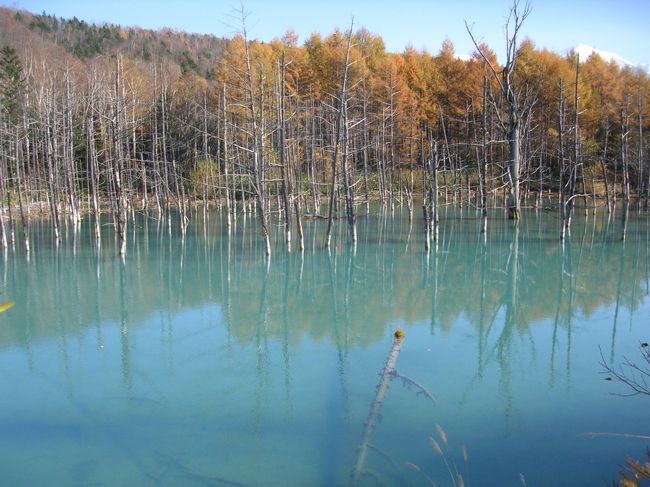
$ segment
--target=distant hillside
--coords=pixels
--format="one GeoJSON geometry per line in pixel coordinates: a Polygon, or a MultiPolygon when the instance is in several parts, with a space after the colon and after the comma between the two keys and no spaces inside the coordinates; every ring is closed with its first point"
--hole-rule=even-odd
{"type": "Polygon", "coordinates": [[[190,34],[169,29],[156,31],[134,27],[126,27],[110,24],[92,24],[76,18],[65,19],[44,13],[38,15],[6,8],[0,8],[0,44],[8,44],[19,50],[28,46],[34,53],[34,46],[38,45],[53,55],[61,50],[83,62],[98,56],[113,56],[118,50],[129,58],[147,63],[159,63],[163,61],[177,65],[181,73],[191,71],[208,80],[214,79],[215,74],[214,70],[228,44],[228,40],[210,35],[190,34]]]}

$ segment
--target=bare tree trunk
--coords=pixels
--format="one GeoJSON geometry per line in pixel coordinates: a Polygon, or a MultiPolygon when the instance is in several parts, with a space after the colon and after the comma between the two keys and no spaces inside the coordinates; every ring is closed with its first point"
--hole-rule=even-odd
{"type": "Polygon", "coordinates": [[[91,197],[94,222],[94,231],[96,243],[99,244],[101,238],[100,215],[98,192],[99,178],[99,167],[97,157],[94,134],[94,95],[91,94],[90,107],[90,113],[87,118],[86,124],[87,140],[87,164],[89,168],[89,175],[92,197],[91,197]]]}
{"type": "MultiPolygon", "coordinates": [[[[264,136],[263,107],[260,107],[260,123],[258,126],[257,115],[257,111],[255,105],[255,95],[253,85],[253,76],[250,53],[245,26],[244,24],[244,35],[247,70],[248,92],[248,108],[251,116],[253,148],[252,146],[253,160],[253,167],[254,189],[258,216],[265,244],[265,252],[268,258],[271,256],[271,249],[269,232],[266,211],[267,206],[264,175],[264,136]]],[[[260,72],[260,88],[262,88],[263,82],[263,74],[260,72]]],[[[261,101],[264,93],[260,93],[260,99],[261,101]]]]}
{"type": "Polygon", "coordinates": [[[72,98],[70,74],[69,69],[66,67],[66,109],[64,123],[65,128],[64,141],[64,166],[67,180],[68,192],[68,200],[72,216],[73,224],[76,228],[80,220],[75,178],[75,167],[73,141],[73,133],[72,98]]]}
{"type": "Polygon", "coordinates": [[[368,171],[368,131],[367,126],[368,124],[367,119],[368,115],[367,110],[367,97],[365,84],[365,80],[364,78],[363,87],[363,107],[362,132],[362,152],[363,160],[364,182],[364,193],[366,208],[366,213],[369,213],[369,194],[368,171]]]}
{"type": "Polygon", "coordinates": [[[573,141],[572,154],[570,166],[570,171],[567,183],[568,187],[568,191],[567,200],[565,204],[565,211],[566,215],[565,220],[566,232],[570,233],[571,224],[574,208],[574,203],[579,167],[579,97],[578,89],[579,69],[579,55],[576,61],[576,76],[574,98],[574,125],[573,130],[574,134],[573,141]]]}
{"type": "Polygon", "coordinates": [[[629,129],[627,121],[627,113],[625,108],[621,112],[621,155],[623,175],[623,207],[621,240],[625,240],[629,213],[630,189],[629,172],[627,152],[627,138],[629,133],[629,129]]]}
{"type": "Polygon", "coordinates": [[[310,119],[309,123],[310,129],[308,144],[310,148],[308,161],[310,174],[311,190],[314,209],[314,214],[318,215],[320,211],[320,192],[317,188],[318,180],[315,156],[316,148],[315,150],[316,134],[316,124],[315,107],[313,101],[311,102],[310,119]]]}
{"type": "Polygon", "coordinates": [[[287,250],[291,252],[291,208],[289,204],[291,189],[286,167],[286,151],[285,142],[286,138],[285,121],[285,54],[283,50],[281,61],[280,74],[279,105],[280,129],[279,140],[280,144],[279,151],[281,178],[281,187],[285,221],[285,242],[287,246],[287,250]]]}
{"type": "Polygon", "coordinates": [[[29,221],[25,210],[21,174],[21,169],[22,161],[20,148],[21,144],[21,140],[18,125],[15,132],[15,138],[14,142],[15,146],[15,153],[14,157],[16,177],[16,184],[15,188],[18,196],[21,222],[23,237],[23,243],[25,252],[28,256],[30,252],[29,229],[29,221]]]}
{"type": "Polygon", "coordinates": [[[348,72],[349,66],[349,59],[352,37],[353,21],[352,21],[347,38],[347,45],[339,101],[340,105],[337,115],[335,126],[335,131],[334,148],[332,158],[332,180],[330,194],[330,202],[328,210],[328,224],[326,238],[326,247],[330,249],[331,241],[331,237],[333,226],[333,216],[336,193],[336,186],[338,175],[338,156],[342,125],[344,122],[344,106],[347,95],[348,72]]]}
{"type": "Polygon", "coordinates": [[[479,166],[481,193],[481,233],[486,234],[487,232],[487,149],[487,100],[488,80],[486,75],[484,77],[482,108],[482,127],[481,134],[482,138],[481,143],[482,147],[481,154],[481,161],[479,166]]]}
{"type": "Polygon", "coordinates": [[[121,64],[121,59],[118,54],[116,65],[115,84],[115,99],[114,114],[112,122],[112,139],[114,150],[113,173],[115,190],[117,227],[120,242],[119,253],[123,258],[126,253],[127,212],[125,195],[123,189],[123,166],[122,143],[123,132],[122,123],[122,111],[121,64]]]}
{"type": "Polygon", "coordinates": [[[433,237],[434,242],[438,242],[439,232],[439,208],[438,195],[439,191],[438,170],[438,151],[437,142],[431,137],[431,176],[432,184],[430,188],[429,205],[430,203],[429,218],[429,222],[431,226],[431,230],[430,232],[433,237]]]}
{"type": "Polygon", "coordinates": [[[429,220],[430,216],[428,211],[429,207],[429,185],[431,184],[429,176],[430,170],[429,166],[431,161],[425,156],[425,139],[426,135],[424,125],[424,123],[420,131],[420,161],[422,169],[421,175],[422,177],[422,196],[423,200],[422,205],[423,217],[424,233],[425,251],[429,253],[430,247],[430,240],[431,236],[430,231],[431,228],[429,220]]]}
{"type": "Polygon", "coordinates": [[[228,232],[230,233],[232,223],[231,212],[231,201],[229,183],[229,174],[228,170],[229,164],[228,139],[228,123],[227,108],[226,85],[224,84],[222,88],[222,107],[223,129],[222,134],[223,138],[222,145],[223,162],[224,172],[225,194],[226,204],[227,224],[228,232]]]}
{"type": "Polygon", "coordinates": [[[507,136],[509,143],[509,159],[510,193],[508,199],[508,218],[514,220],[520,220],[520,120],[522,112],[517,95],[513,86],[511,77],[518,58],[518,51],[517,38],[522,25],[531,10],[530,3],[526,0],[522,11],[519,0],[514,0],[505,26],[506,38],[506,57],[503,69],[499,74],[475,38],[467,22],[466,29],[479,53],[490,68],[495,79],[499,82],[501,91],[507,102],[508,110],[507,136]]]}
{"type": "Polygon", "coordinates": [[[559,104],[558,127],[559,149],[559,156],[558,154],[560,168],[559,173],[559,185],[560,215],[561,221],[560,238],[562,241],[565,237],[567,227],[566,222],[567,218],[566,199],[566,195],[564,179],[565,173],[564,140],[564,105],[563,80],[560,78],[559,87],[559,104]]]}
{"type": "Polygon", "coordinates": [[[61,241],[60,232],[60,223],[58,209],[58,193],[57,189],[58,185],[55,181],[56,168],[56,144],[55,140],[56,134],[56,124],[54,120],[56,116],[56,110],[53,91],[49,93],[52,98],[50,107],[45,107],[46,115],[45,133],[46,143],[46,162],[48,177],[48,184],[50,207],[52,221],[56,244],[58,245],[61,241]]]}
{"type": "Polygon", "coordinates": [[[641,209],[641,201],[644,200],[647,207],[647,192],[644,179],[644,162],[643,153],[644,149],[643,140],[643,101],[642,94],[640,91],[638,102],[638,152],[637,156],[638,158],[637,162],[638,168],[637,194],[638,208],[641,209]]]}
{"type": "Polygon", "coordinates": [[[343,116],[342,155],[342,165],[346,205],[346,214],[351,234],[352,241],[355,246],[357,241],[356,220],[354,202],[354,194],[351,182],[350,169],[348,166],[349,146],[348,112],[347,99],[344,99],[342,103],[343,116]]]}
{"type": "MultiPolygon", "coordinates": [[[[5,225],[5,209],[4,207],[5,195],[8,195],[7,188],[7,176],[5,173],[5,169],[9,166],[5,162],[7,158],[3,145],[0,145],[0,159],[3,163],[0,167],[0,241],[3,251],[6,251],[8,247],[8,242],[7,231],[5,225]]],[[[4,125],[0,118],[0,134],[3,128],[4,130],[4,125]]]]}
{"type": "Polygon", "coordinates": [[[608,171],[605,165],[607,158],[608,149],[609,129],[609,123],[606,123],[605,134],[604,148],[603,155],[600,161],[601,163],[601,169],[603,174],[605,189],[607,211],[609,215],[612,211],[612,204],[610,196],[610,191],[608,183],[608,171]]]}
{"type": "Polygon", "coordinates": [[[385,365],[382,371],[380,380],[375,397],[371,405],[362,436],[361,444],[358,450],[357,460],[353,469],[351,481],[353,485],[358,482],[365,470],[365,464],[371,439],[375,429],[379,422],[381,417],[381,409],[392,378],[395,373],[395,366],[400,353],[403,339],[403,335],[399,329],[395,336],[392,347],[385,365]]]}
{"type": "MultiPolygon", "coordinates": [[[[296,224],[299,238],[299,248],[301,252],[304,251],[304,235],[302,222],[301,211],[301,196],[299,192],[294,199],[294,208],[296,220],[296,224]]],[[[300,183],[298,183],[298,184],[300,188],[300,183]]]]}
{"type": "Polygon", "coordinates": [[[504,84],[509,105],[509,131],[508,135],[509,141],[510,171],[511,188],[508,203],[508,217],[512,220],[520,220],[520,133],[519,124],[518,103],[510,82],[509,74],[504,70],[504,84]]]}

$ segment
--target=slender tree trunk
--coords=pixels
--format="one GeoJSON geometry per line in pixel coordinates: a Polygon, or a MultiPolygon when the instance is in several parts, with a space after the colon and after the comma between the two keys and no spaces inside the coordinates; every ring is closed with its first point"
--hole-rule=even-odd
{"type": "Polygon", "coordinates": [[[564,105],[563,80],[560,78],[559,87],[559,105],[558,126],[559,152],[558,156],[559,160],[559,191],[560,213],[561,223],[560,238],[562,241],[565,237],[567,225],[566,224],[567,217],[565,184],[564,180],[565,172],[564,139],[564,105]]]}
{"type": "Polygon", "coordinates": [[[603,175],[605,188],[606,204],[608,214],[612,213],[612,204],[610,196],[610,191],[608,183],[608,170],[605,164],[607,160],[608,149],[609,129],[609,124],[607,123],[605,131],[605,137],[603,155],[600,160],[601,168],[603,175]]]}
{"type": "Polygon", "coordinates": [[[431,176],[432,184],[429,199],[430,204],[429,217],[429,222],[432,227],[430,232],[433,237],[434,242],[438,242],[439,232],[439,207],[438,196],[439,192],[438,169],[438,149],[437,142],[431,137],[431,176]]]}
{"type": "Polygon", "coordinates": [[[368,115],[367,110],[367,98],[365,85],[365,81],[364,79],[363,88],[363,108],[362,131],[362,152],[363,160],[364,182],[364,193],[367,215],[369,212],[369,194],[368,171],[368,138],[367,119],[368,115]]]}
{"type": "Polygon", "coordinates": [[[352,485],[356,484],[365,471],[365,463],[372,436],[376,427],[379,423],[381,416],[381,411],[390,383],[395,371],[395,366],[400,353],[403,339],[401,335],[397,335],[394,339],[392,348],[389,354],[385,365],[382,371],[380,380],[375,397],[371,405],[362,436],[361,446],[359,448],[356,462],[352,472],[352,485]]]}
{"type": "Polygon", "coordinates": [[[487,97],[488,81],[487,76],[484,75],[482,108],[482,128],[481,133],[482,139],[481,143],[482,147],[481,154],[481,160],[479,170],[480,174],[481,206],[481,233],[487,233],[487,153],[488,149],[487,144],[487,97]]]}
{"type": "Polygon", "coordinates": [[[226,85],[224,84],[222,88],[222,109],[223,127],[222,134],[223,138],[222,145],[223,162],[224,174],[225,192],[226,206],[227,226],[229,234],[231,229],[232,222],[231,213],[231,200],[229,182],[229,174],[228,169],[229,165],[228,138],[228,123],[227,108],[226,85]]]}
{"type": "Polygon", "coordinates": [[[16,180],[16,191],[18,195],[21,221],[23,236],[23,243],[25,252],[28,256],[30,252],[29,225],[29,219],[25,209],[21,176],[21,167],[22,163],[21,159],[20,142],[20,136],[18,128],[16,126],[15,139],[15,158],[16,180]]]}
{"type": "Polygon", "coordinates": [[[628,165],[627,148],[628,129],[627,118],[627,113],[624,108],[621,112],[621,158],[623,174],[623,207],[621,240],[626,240],[626,235],[629,211],[630,191],[629,169],[628,165]]]}
{"type": "Polygon", "coordinates": [[[279,102],[280,131],[279,138],[279,153],[280,163],[282,200],[284,211],[285,242],[287,246],[287,250],[291,252],[291,217],[290,196],[291,190],[286,167],[286,151],[285,142],[286,138],[285,115],[285,54],[283,50],[281,60],[280,73],[279,102]]]}
{"type": "Polygon", "coordinates": [[[342,165],[346,205],[346,214],[351,234],[353,245],[357,242],[356,220],[354,204],[354,194],[351,182],[350,168],[348,164],[349,154],[349,140],[348,117],[348,108],[347,99],[344,99],[342,104],[343,116],[342,154],[342,165]]]}
{"type": "Polygon", "coordinates": [[[347,46],[344,64],[343,74],[339,99],[340,106],[336,115],[334,147],[332,158],[332,179],[330,193],[330,202],[328,210],[328,222],[326,238],[326,247],[330,249],[331,241],[331,237],[333,226],[334,205],[337,191],[336,190],[338,174],[338,155],[344,114],[344,105],[347,95],[348,72],[349,64],[349,58],[351,46],[353,22],[352,23],[347,37],[347,46]]]}
{"type": "Polygon", "coordinates": [[[116,64],[115,85],[115,99],[114,114],[112,124],[112,135],[114,151],[113,172],[114,181],[117,224],[117,229],[120,243],[119,252],[121,256],[125,256],[126,252],[127,213],[126,202],[126,198],[123,189],[123,166],[122,143],[123,132],[122,123],[122,111],[121,64],[120,56],[118,55],[116,64]]]}
{"type": "Polygon", "coordinates": [[[511,189],[508,201],[508,218],[515,221],[520,219],[520,135],[518,106],[516,97],[510,85],[509,74],[505,75],[507,81],[505,82],[506,90],[509,106],[509,134],[508,132],[509,145],[511,189]]]}

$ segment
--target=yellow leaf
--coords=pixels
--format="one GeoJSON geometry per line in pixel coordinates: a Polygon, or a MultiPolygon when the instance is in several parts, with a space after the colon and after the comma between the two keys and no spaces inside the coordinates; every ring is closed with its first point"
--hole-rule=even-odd
{"type": "Polygon", "coordinates": [[[6,311],[11,308],[15,305],[15,303],[14,301],[10,301],[0,305],[0,313],[6,311]]]}

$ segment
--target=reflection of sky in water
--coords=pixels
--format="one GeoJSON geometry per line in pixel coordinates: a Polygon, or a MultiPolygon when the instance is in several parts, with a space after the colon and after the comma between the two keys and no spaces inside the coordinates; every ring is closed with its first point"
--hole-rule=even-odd
{"type": "Polygon", "coordinates": [[[430,447],[429,436],[437,437],[447,456],[470,485],[517,485],[521,472],[529,485],[593,485],[614,480],[625,455],[643,456],[645,442],[617,437],[584,437],[590,431],[645,434],[647,400],[608,395],[621,387],[603,379],[599,356],[614,364],[636,356],[638,344],[648,337],[648,254],[646,220],[632,220],[624,247],[619,238],[618,221],[577,220],[563,253],[558,241],[555,215],[524,215],[516,243],[510,222],[492,220],[487,247],[482,243],[473,213],[443,216],[438,252],[425,256],[417,220],[409,233],[408,215],[397,210],[395,216],[361,217],[356,254],[347,246],[343,223],[331,256],[322,249],[324,223],[306,222],[306,252],[287,255],[279,245],[267,270],[254,221],[240,219],[230,245],[216,222],[205,230],[197,220],[183,245],[152,220],[139,221],[124,265],[116,258],[111,235],[106,235],[99,255],[86,228],[56,251],[48,246],[49,236],[34,225],[32,260],[10,256],[2,265],[2,294],[18,303],[0,317],[0,365],[5,393],[0,395],[0,461],[6,485],[58,484],[167,485],[223,485],[227,480],[248,485],[347,485],[379,376],[398,324],[407,332],[396,370],[433,392],[435,406],[395,379],[387,393],[365,466],[389,485],[419,485],[427,479],[406,464],[414,463],[440,486],[451,482],[442,458],[430,447]],[[450,444],[442,444],[435,425],[443,426],[450,444]],[[461,450],[465,445],[470,456],[465,464],[461,450]]]}

